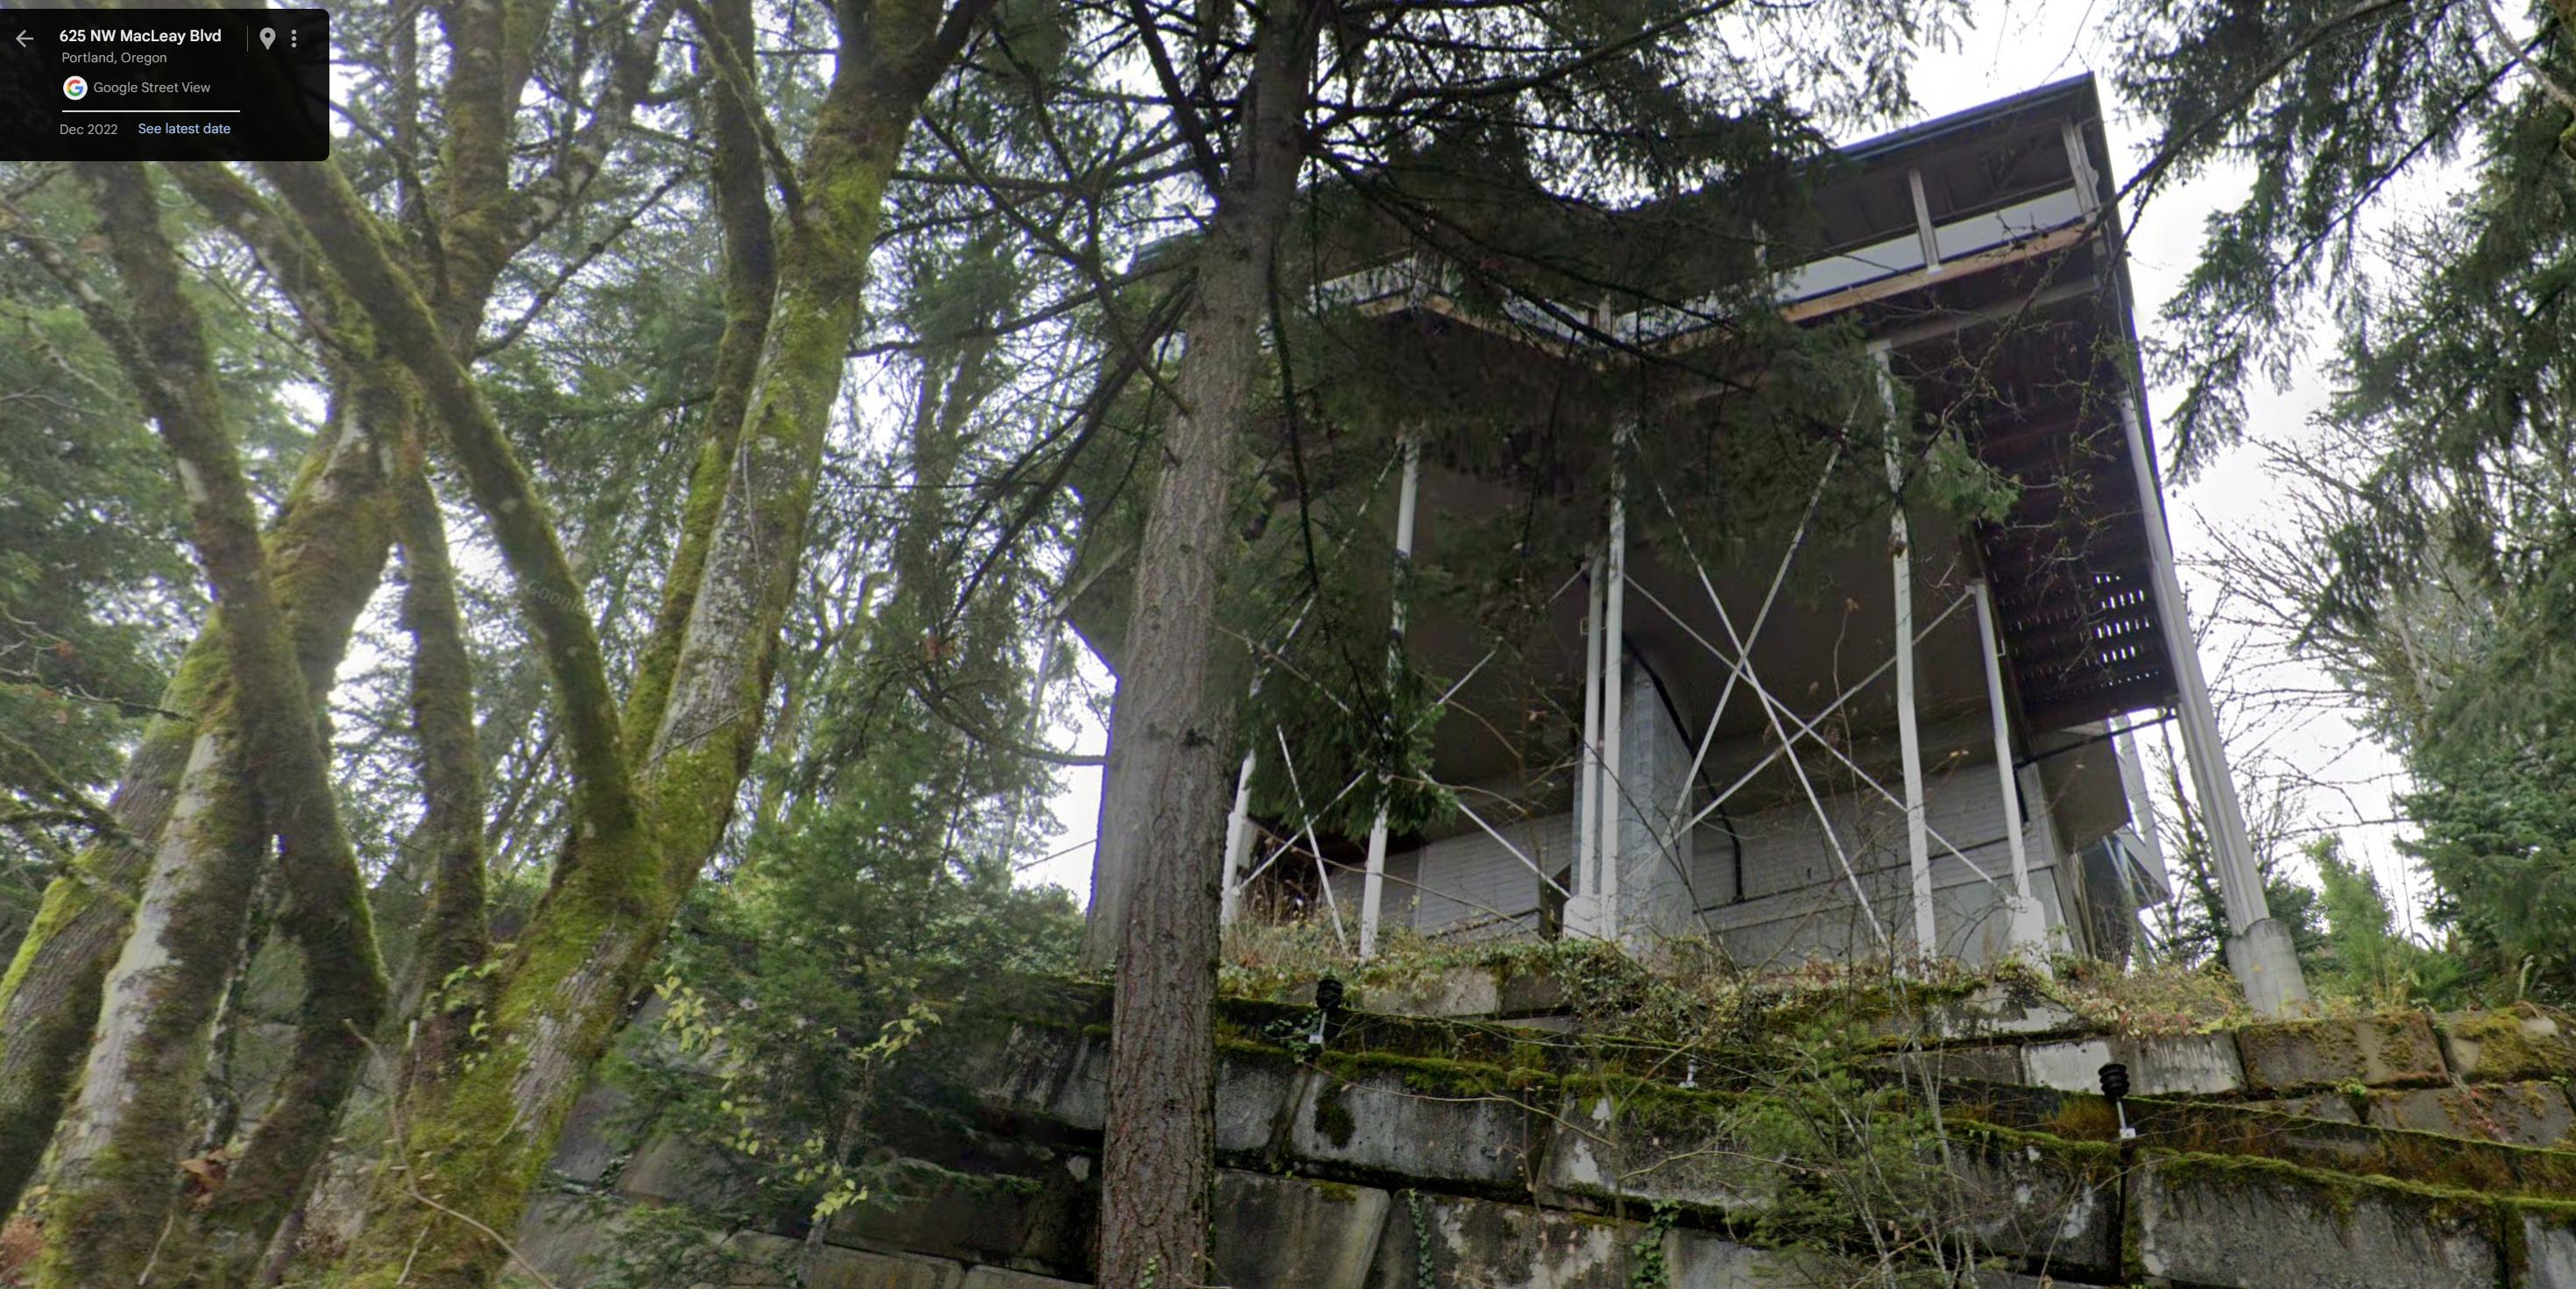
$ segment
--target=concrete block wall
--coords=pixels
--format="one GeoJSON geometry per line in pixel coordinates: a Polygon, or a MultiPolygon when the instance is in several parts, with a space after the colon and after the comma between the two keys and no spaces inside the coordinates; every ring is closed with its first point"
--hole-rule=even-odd
{"type": "MultiPolygon", "coordinates": [[[[2128,1059],[2140,1087],[2170,1094],[2147,1137],[2120,1148],[1975,1124],[1962,1102],[1948,1149],[1958,1222],[1994,1264],[1974,1282],[1999,1286],[2157,1284],[2233,1289],[2576,1289],[2576,1153],[2434,1137],[2394,1126],[2274,1113],[2293,1098],[2403,1097],[2454,1090],[2564,1089],[2541,1074],[2570,1070],[2568,1037],[2549,1013],[2314,1022],[2163,1040],[2065,1035],[2045,1005],[1994,1006],[1992,998],[1942,1022],[1956,1037],[1928,1054],[1953,1079],[2012,1074],[2039,1103],[2030,1119],[2064,1120],[2063,1092],[2089,1090],[2097,1057],[2128,1059]]],[[[1650,1250],[1667,1265],[1667,1285],[1735,1289],[1806,1283],[1829,1271],[1752,1240],[1779,1191],[1782,1169],[1734,1132],[1728,1095],[1521,1063],[1508,1032],[1460,1031],[1456,1061],[1405,1057],[1438,1030],[1426,1022],[1356,1021],[1318,1061],[1261,1043],[1229,1042],[1219,1059],[1217,1283],[1238,1288],[1411,1289],[1427,1266],[1437,1283],[1560,1289],[1624,1287],[1650,1250]],[[1674,1211],[1664,1226],[1641,1222],[1661,1204],[1674,1211]]],[[[784,1283],[854,1289],[1046,1289],[1084,1283],[1092,1255],[1107,1040],[1097,1030],[1029,1021],[955,1063],[1003,1138],[1031,1143],[999,1179],[946,1181],[899,1207],[848,1211],[807,1238],[735,1237],[774,1254],[784,1283]]],[[[569,1183],[584,1169],[613,1206],[726,1199],[725,1170],[677,1142],[602,1147],[605,1114],[588,1102],[557,1163],[569,1183]],[[623,1155],[623,1173],[590,1167],[623,1155]]],[[[598,1202],[552,1196],[533,1212],[517,1240],[556,1285],[576,1289],[583,1255],[615,1246],[615,1221],[597,1218],[598,1202]]],[[[1542,991],[1489,975],[1486,990],[1450,990],[1449,1004],[1544,1003],[1542,991]]]]}
{"type": "Polygon", "coordinates": [[[2128,1065],[2133,1086],[2140,1095],[2226,1098],[2285,1113],[2535,1147],[2576,1145],[2576,1102],[2571,1102],[2569,1083],[2576,1080],[2576,1045],[2555,1016],[2538,1012],[2394,1016],[2255,1024],[2220,1033],[2129,1039],[2067,1036],[1985,1047],[1996,1059],[2019,1058],[2028,1084],[2068,1091],[2094,1092],[2101,1064],[2116,1059],[2128,1065]]]}

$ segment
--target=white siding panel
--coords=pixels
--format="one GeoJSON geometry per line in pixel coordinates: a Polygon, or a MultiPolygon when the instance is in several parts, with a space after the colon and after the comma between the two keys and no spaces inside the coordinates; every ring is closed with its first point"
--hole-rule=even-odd
{"type": "MultiPolygon", "coordinates": [[[[1541,887],[1539,874],[1493,837],[1479,830],[1432,843],[1421,850],[1422,890],[1414,924],[1425,935],[1447,934],[1508,919],[1535,927],[1541,887]]],[[[1555,816],[1499,826],[1498,830],[1531,862],[1551,876],[1572,865],[1570,815],[1555,816]]]]}

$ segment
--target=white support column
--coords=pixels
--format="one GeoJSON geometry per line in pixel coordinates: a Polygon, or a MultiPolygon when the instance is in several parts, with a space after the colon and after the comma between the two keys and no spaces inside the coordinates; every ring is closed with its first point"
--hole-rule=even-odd
{"type": "MultiPolygon", "coordinates": [[[[1602,755],[1594,810],[1599,836],[1596,854],[1598,874],[1597,934],[1606,939],[1616,939],[1619,928],[1618,906],[1622,780],[1621,734],[1624,667],[1624,609],[1627,559],[1625,504],[1614,481],[1605,572],[1603,630],[1600,639],[1601,666],[1599,672],[1602,755]]],[[[1618,437],[1622,449],[1626,438],[1624,430],[1618,437]]]]}
{"type": "Polygon", "coordinates": [[[1594,823],[1599,789],[1600,682],[1603,604],[1606,588],[1602,574],[1603,559],[1597,554],[1588,558],[1587,606],[1585,632],[1584,708],[1575,796],[1575,860],[1566,917],[1567,930],[1592,935],[1597,930],[1592,912],[1598,901],[1598,885],[1592,861],[1598,832],[1594,823]]]}
{"type": "Polygon", "coordinates": [[[1886,413],[1886,474],[1896,501],[1891,518],[1890,549],[1895,621],[1895,668],[1896,700],[1904,782],[1904,798],[1917,956],[1928,960],[1938,953],[1920,743],[1915,700],[1914,611],[1910,562],[1910,533],[1902,499],[1903,463],[1898,444],[1902,429],[1895,421],[1896,399],[1886,346],[1872,346],[1886,413]]]}
{"type": "MultiPolygon", "coordinates": [[[[1391,701],[1394,685],[1404,670],[1403,653],[1419,482],[1420,450],[1419,439],[1408,433],[1402,443],[1402,466],[1390,593],[1390,636],[1386,671],[1391,701]]],[[[1388,836],[1388,816],[1382,797],[1392,783],[1393,766],[1380,766],[1378,778],[1382,798],[1368,837],[1360,915],[1359,956],[1363,961],[1374,957],[1380,920],[1388,836]]]]}
{"type": "Polygon", "coordinates": [[[1255,751],[1247,749],[1240,766],[1237,788],[1227,826],[1221,894],[1221,925],[1229,925],[1240,916],[1245,862],[1248,857],[1251,838],[1249,811],[1250,792],[1257,759],[1255,751]]]}
{"type": "Polygon", "coordinates": [[[2212,859],[2228,921],[2227,956],[2251,1007],[2260,1015],[2279,1015],[2307,1004],[2308,995],[2287,927],[2271,918],[2184,604],[2151,457],[2133,399],[2123,395],[2120,409],[2138,489],[2163,634],[2174,668],[2186,755],[2212,846],[2212,859]]]}
{"type": "Polygon", "coordinates": [[[2013,951],[2031,950],[2034,961],[2045,944],[2045,922],[2031,889],[2019,780],[2013,757],[2003,685],[1999,620],[1989,584],[1981,578],[1970,584],[1977,606],[2000,804],[2009,846],[2013,884],[2008,915],[2007,940],[2013,951]]]}

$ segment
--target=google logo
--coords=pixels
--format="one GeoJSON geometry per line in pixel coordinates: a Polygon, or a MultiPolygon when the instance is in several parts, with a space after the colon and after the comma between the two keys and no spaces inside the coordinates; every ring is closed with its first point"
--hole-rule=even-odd
{"type": "Polygon", "coordinates": [[[77,101],[85,97],[88,89],[85,78],[75,75],[67,78],[63,81],[62,92],[67,100],[77,101]]]}

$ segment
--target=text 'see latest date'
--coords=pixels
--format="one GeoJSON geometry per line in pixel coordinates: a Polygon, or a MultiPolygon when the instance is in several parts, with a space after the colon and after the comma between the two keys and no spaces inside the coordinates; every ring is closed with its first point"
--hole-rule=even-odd
{"type": "Polygon", "coordinates": [[[209,160],[327,160],[330,141],[330,16],[323,9],[0,9],[0,160],[67,161],[209,160]]]}

